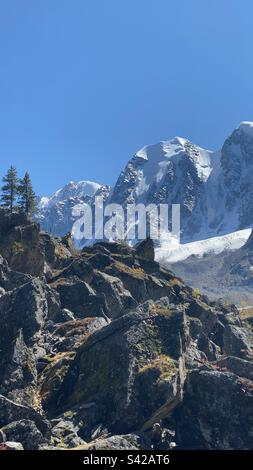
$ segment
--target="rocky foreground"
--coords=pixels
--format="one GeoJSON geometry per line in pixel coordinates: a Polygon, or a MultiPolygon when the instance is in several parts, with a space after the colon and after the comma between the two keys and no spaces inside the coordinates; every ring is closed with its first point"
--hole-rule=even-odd
{"type": "Polygon", "coordinates": [[[0,442],[0,448],[49,449],[249,449],[253,449],[253,332],[250,324],[241,320],[235,307],[212,302],[154,261],[154,250],[151,240],[144,241],[134,249],[124,244],[103,242],[77,253],[69,237],[57,238],[39,230],[39,226],[18,213],[10,217],[0,210],[0,442]]]}

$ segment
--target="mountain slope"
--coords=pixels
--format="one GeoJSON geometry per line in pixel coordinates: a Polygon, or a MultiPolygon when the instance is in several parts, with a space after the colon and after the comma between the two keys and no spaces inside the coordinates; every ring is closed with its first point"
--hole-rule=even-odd
{"type": "MultiPolygon", "coordinates": [[[[173,203],[181,205],[181,221],[183,230],[187,223],[194,215],[194,213],[198,206],[198,202],[203,196],[205,185],[212,171],[216,154],[197,147],[190,142],[182,138],[177,138],[170,141],[165,141],[155,145],[146,146],[135,154],[121,174],[113,190],[109,201],[122,204],[124,206],[128,203],[136,203],[153,204],[167,203],[170,207],[173,203]]],[[[194,221],[196,225],[195,230],[198,230],[198,221],[194,221]]]]}
{"type": "Polygon", "coordinates": [[[239,307],[253,306],[253,238],[251,230],[243,230],[224,237],[215,238],[207,240],[204,248],[200,246],[202,242],[195,242],[191,244],[187,244],[189,251],[179,252],[175,251],[169,259],[169,250],[166,254],[166,249],[158,249],[157,258],[166,267],[173,270],[176,274],[184,279],[188,284],[201,290],[212,298],[222,298],[226,301],[235,303],[239,307]],[[244,239],[248,234],[248,240],[244,239]],[[210,247],[208,252],[207,245],[210,247]]]}
{"type": "Polygon", "coordinates": [[[220,152],[212,152],[201,148],[182,138],[177,137],[169,141],[164,141],[154,145],[148,145],[136,153],[121,173],[114,187],[102,186],[90,182],[71,183],[57,192],[50,198],[41,198],[37,219],[43,228],[61,236],[71,229],[75,218],[72,213],[73,206],[86,202],[93,204],[95,196],[102,194],[105,202],[121,204],[124,208],[129,203],[157,204],[164,203],[181,205],[181,239],[183,243],[195,241],[228,234],[232,232],[253,227],[253,124],[249,122],[242,122],[226,140],[220,152]]]}
{"type": "Polygon", "coordinates": [[[81,181],[77,183],[72,181],[56,192],[50,197],[42,197],[39,202],[38,210],[36,215],[36,219],[44,230],[48,231],[56,235],[62,236],[71,231],[73,224],[78,217],[73,211],[74,207],[79,206],[85,203],[92,205],[96,196],[101,196],[106,200],[110,191],[109,186],[87,181],[81,181]]]}
{"type": "Polygon", "coordinates": [[[221,252],[226,251],[236,250],[242,247],[246,243],[249,238],[251,233],[251,229],[244,229],[223,235],[183,244],[180,244],[176,238],[171,236],[166,236],[162,238],[161,245],[156,248],[156,259],[163,264],[169,263],[173,264],[184,260],[193,255],[199,259],[203,257],[203,256],[220,254],[221,252]]]}
{"type": "Polygon", "coordinates": [[[242,321],[236,308],[211,301],[154,261],[154,247],[151,240],[145,240],[134,248],[122,243],[101,242],[76,253],[68,237],[61,238],[39,231],[39,226],[21,214],[11,216],[0,209],[0,351],[0,421],[1,435],[0,450],[6,450],[15,443],[16,448],[30,450],[90,449],[113,450],[119,449],[172,450],[175,446],[182,449],[252,449],[253,365],[252,358],[253,334],[247,323],[242,321]]]}
{"type": "Polygon", "coordinates": [[[110,197],[110,201],[118,202],[124,205],[133,202],[154,203],[181,204],[181,220],[182,238],[183,242],[204,239],[214,236],[226,234],[241,229],[252,227],[253,221],[252,205],[253,201],[252,183],[253,151],[253,123],[243,122],[239,126],[225,142],[220,152],[213,152],[204,150],[184,139],[180,138],[145,147],[132,158],[120,176],[110,197]]]}

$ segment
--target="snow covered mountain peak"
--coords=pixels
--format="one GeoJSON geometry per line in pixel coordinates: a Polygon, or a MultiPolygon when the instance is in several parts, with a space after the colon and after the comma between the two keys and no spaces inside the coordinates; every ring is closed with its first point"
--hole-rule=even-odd
{"type": "Polygon", "coordinates": [[[213,152],[205,150],[186,139],[180,137],[176,137],[170,140],[157,143],[159,144],[148,145],[144,147],[135,154],[135,157],[139,158],[148,162],[145,166],[146,171],[144,173],[156,178],[157,182],[161,180],[171,163],[175,163],[184,157],[189,158],[195,167],[199,178],[202,180],[206,180],[209,176],[212,170],[212,163],[211,161],[213,152]]]}
{"type": "Polygon", "coordinates": [[[77,182],[71,181],[62,188],[58,190],[50,197],[42,197],[39,204],[39,209],[46,209],[46,208],[56,204],[58,202],[63,201],[70,198],[76,198],[76,197],[80,198],[88,196],[91,197],[97,192],[101,185],[97,183],[89,181],[83,181],[77,182]]]}
{"type": "Polygon", "coordinates": [[[41,222],[42,227],[59,235],[63,234],[70,230],[73,224],[72,208],[78,204],[86,203],[93,204],[95,195],[102,195],[106,203],[115,203],[123,206],[142,203],[146,205],[152,204],[180,204],[181,210],[181,241],[186,243],[224,235],[240,230],[247,229],[253,226],[253,122],[244,121],[240,124],[225,141],[220,151],[214,152],[204,149],[181,137],[176,137],[153,144],[145,146],[135,153],[119,176],[114,187],[103,186],[89,181],[71,182],[59,190],[49,198],[45,197],[41,198],[37,219],[41,222]]]}
{"type": "Polygon", "coordinates": [[[145,146],[136,152],[135,156],[141,158],[145,160],[152,158],[158,159],[164,152],[164,157],[168,157],[172,156],[174,152],[178,152],[184,150],[187,140],[183,138],[179,137],[174,138],[169,140],[161,141],[157,143],[153,144],[149,144],[145,146]]]}
{"type": "Polygon", "coordinates": [[[243,130],[246,133],[252,137],[253,137],[253,122],[248,121],[245,121],[241,122],[238,128],[239,129],[243,130]]]}
{"type": "Polygon", "coordinates": [[[41,224],[42,228],[57,235],[64,235],[71,230],[73,224],[76,218],[73,214],[73,208],[78,205],[85,203],[92,205],[96,196],[100,196],[107,200],[111,188],[108,186],[85,180],[77,182],[71,181],[62,188],[58,190],[50,197],[42,197],[39,202],[37,215],[36,216],[37,221],[41,224]]]}
{"type": "Polygon", "coordinates": [[[174,203],[181,204],[186,212],[191,213],[194,207],[203,183],[207,181],[213,169],[213,152],[201,148],[195,145],[188,140],[181,137],[176,137],[170,140],[160,141],[159,143],[148,145],[139,150],[128,163],[125,168],[121,173],[110,196],[110,202],[118,203],[124,205],[128,203],[166,203],[170,204],[174,203]]]}

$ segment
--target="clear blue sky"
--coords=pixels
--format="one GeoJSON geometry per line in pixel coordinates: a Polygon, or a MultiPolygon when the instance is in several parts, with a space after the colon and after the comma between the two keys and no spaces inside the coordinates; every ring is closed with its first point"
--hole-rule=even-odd
{"type": "Polygon", "coordinates": [[[241,120],[253,120],[253,27],[253,0],[0,0],[0,176],[10,164],[16,165],[20,173],[30,169],[36,191],[41,195],[49,194],[70,180],[88,179],[112,184],[131,155],[143,145],[169,139],[176,135],[183,136],[207,148],[219,148],[227,135],[241,120]]]}

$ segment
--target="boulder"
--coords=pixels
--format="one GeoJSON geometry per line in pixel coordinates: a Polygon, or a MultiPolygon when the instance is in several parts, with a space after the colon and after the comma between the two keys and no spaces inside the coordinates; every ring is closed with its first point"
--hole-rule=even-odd
{"type": "Polygon", "coordinates": [[[51,269],[62,269],[68,265],[72,259],[72,254],[66,246],[66,244],[62,243],[61,239],[53,236],[48,233],[42,232],[41,231],[39,240],[40,244],[40,248],[43,254],[44,254],[45,260],[48,265],[51,269]]]}
{"type": "Polygon", "coordinates": [[[76,276],[67,279],[63,278],[60,278],[56,281],[50,284],[52,288],[56,289],[59,294],[62,308],[68,309],[72,311],[80,318],[91,316],[103,316],[106,310],[105,299],[103,294],[98,294],[94,291],[90,285],[85,282],[81,280],[76,276]]]}
{"type": "Polygon", "coordinates": [[[96,425],[96,420],[109,426],[111,430],[119,432],[141,426],[152,427],[153,421],[167,416],[180,400],[184,378],[183,353],[186,344],[187,332],[184,311],[179,308],[171,307],[165,298],[161,304],[148,303],[115,320],[107,326],[96,332],[88,338],[78,351],[70,371],[63,383],[61,393],[63,397],[59,404],[63,409],[67,407],[81,407],[87,403],[96,401],[97,405],[97,415],[93,416],[92,426],[96,425]]]}
{"type": "Polygon", "coordinates": [[[57,419],[53,421],[52,435],[53,437],[54,445],[59,448],[71,448],[79,446],[86,444],[85,443],[78,434],[78,429],[71,421],[64,419],[57,419]]]}
{"type": "Polygon", "coordinates": [[[37,428],[43,436],[49,435],[51,427],[48,421],[32,408],[27,406],[20,405],[8,399],[2,395],[0,395],[0,428],[6,426],[11,423],[22,420],[28,420],[34,422],[37,428]]]}
{"type": "Polygon", "coordinates": [[[36,394],[37,376],[36,364],[35,357],[32,350],[26,346],[23,336],[22,329],[20,329],[15,340],[13,342],[9,347],[9,351],[5,353],[6,355],[5,360],[8,358],[1,376],[0,387],[0,392],[12,400],[18,403],[32,405],[34,404],[36,394]]]}
{"type": "Polygon", "coordinates": [[[125,289],[123,284],[121,280],[116,277],[107,274],[102,272],[96,271],[92,286],[96,292],[100,293],[105,295],[106,301],[106,313],[109,318],[116,318],[126,312],[138,304],[135,300],[134,300],[129,291],[125,289]]]}
{"type": "Polygon", "coordinates": [[[249,361],[233,356],[229,356],[227,357],[223,357],[219,359],[216,363],[218,368],[219,368],[226,371],[232,372],[237,375],[244,378],[251,380],[253,383],[253,361],[249,361]]]}
{"type": "Polygon", "coordinates": [[[69,265],[67,267],[60,271],[60,272],[57,276],[53,278],[53,282],[54,281],[60,278],[66,278],[74,276],[76,276],[83,281],[89,284],[92,280],[94,275],[94,272],[92,267],[90,263],[85,260],[84,258],[78,257],[74,259],[73,259],[69,265]]]}
{"type": "Polygon", "coordinates": [[[87,338],[94,332],[98,330],[109,323],[104,317],[87,317],[83,319],[72,319],[66,322],[60,324],[56,327],[52,333],[54,340],[53,339],[54,347],[53,345],[54,352],[65,352],[76,351],[87,338]]]}
{"type": "Polygon", "coordinates": [[[37,376],[35,362],[35,351],[34,346],[38,341],[37,333],[39,334],[46,321],[48,310],[45,287],[41,281],[34,279],[26,284],[3,295],[0,299],[0,349],[2,352],[0,358],[0,391],[16,401],[32,404],[35,392],[37,376]]]}
{"type": "Polygon", "coordinates": [[[22,215],[16,216],[22,219],[15,222],[16,214],[14,218],[9,225],[0,228],[0,237],[1,243],[0,252],[4,258],[8,261],[9,266],[15,271],[30,274],[34,276],[39,276],[43,274],[45,257],[40,247],[39,225],[25,219],[23,225],[16,225],[16,222],[23,222],[22,215]]]}
{"type": "Polygon", "coordinates": [[[48,411],[53,407],[57,407],[58,401],[60,397],[59,392],[65,377],[72,363],[76,353],[68,352],[63,353],[59,353],[52,357],[48,365],[44,369],[40,378],[41,387],[40,390],[41,403],[44,409],[48,411]]]}
{"type": "Polygon", "coordinates": [[[24,450],[24,449],[21,443],[17,442],[11,442],[7,441],[9,442],[5,442],[1,444],[0,445],[0,451],[19,451],[24,450]]]}
{"type": "Polygon", "coordinates": [[[144,450],[150,448],[150,442],[148,438],[142,434],[143,435],[131,434],[126,435],[118,435],[105,438],[101,438],[93,441],[88,444],[81,445],[76,449],[72,450],[96,450],[100,451],[105,450],[144,450]]]}
{"type": "Polygon", "coordinates": [[[252,421],[253,411],[253,382],[247,379],[239,377],[233,373],[216,370],[195,370],[188,374],[184,395],[184,400],[182,405],[176,412],[174,417],[176,424],[176,440],[179,448],[186,449],[232,450],[233,449],[243,450],[252,449],[252,437],[253,425],[252,421]]]}
{"type": "Polygon", "coordinates": [[[45,285],[38,279],[35,278],[22,286],[17,288],[12,291],[8,292],[0,298],[0,349],[6,351],[10,346],[10,344],[16,336],[18,331],[22,329],[25,342],[29,343],[34,334],[39,331],[44,324],[47,318],[48,310],[46,291],[45,285]]]}
{"type": "Polygon", "coordinates": [[[233,325],[227,325],[224,332],[223,341],[223,353],[229,356],[233,355],[245,359],[252,359],[253,343],[253,334],[252,330],[246,327],[241,327],[233,325]]]}
{"type": "Polygon", "coordinates": [[[146,259],[146,260],[153,261],[154,261],[155,257],[154,243],[152,239],[150,238],[148,238],[144,240],[135,245],[135,248],[137,256],[139,256],[146,259]]]}
{"type": "Polygon", "coordinates": [[[46,440],[38,429],[33,421],[26,419],[20,419],[22,420],[12,422],[1,429],[2,433],[6,436],[7,441],[14,441],[19,443],[23,446],[24,450],[38,450],[39,446],[46,442],[46,440]]]}

